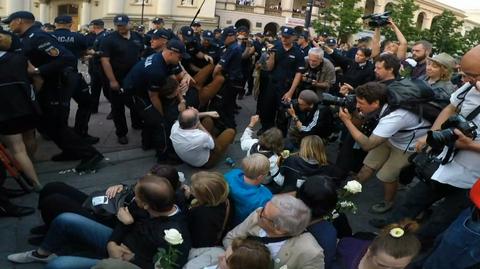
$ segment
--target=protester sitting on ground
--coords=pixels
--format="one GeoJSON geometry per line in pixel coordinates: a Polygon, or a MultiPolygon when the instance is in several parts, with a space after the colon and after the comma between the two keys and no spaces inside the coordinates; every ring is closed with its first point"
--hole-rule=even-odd
{"type": "Polygon", "coordinates": [[[301,141],[299,152],[285,159],[280,168],[280,174],[283,178],[283,184],[281,185],[271,182],[267,187],[275,194],[296,191],[303,183],[308,176],[317,175],[324,175],[339,179],[343,179],[345,177],[345,173],[334,166],[328,163],[324,144],[322,139],[315,135],[305,136],[301,141]]]}
{"type": "Polygon", "coordinates": [[[214,123],[211,117],[217,118],[220,116],[215,112],[206,112],[200,113],[194,108],[189,108],[180,113],[178,120],[172,127],[170,138],[176,153],[183,161],[192,166],[209,168],[214,166],[222,157],[227,150],[229,145],[232,144],[235,137],[235,130],[230,128],[226,129],[216,137],[212,135],[214,128],[214,123]],[[202,122],[199,118],[203,118],[202,122]]]}
{"type": "Polygon", "coordinates": [[[255,115],[251,117],[250,122],[242,135],[240,141],[241,149],[247,152],[247,156],[255,153],[259,153],[265,156],[269,159],[270,163],[270,176],[272,180],[276,180],[276,177],[279,173],[280,157],[284,147],[283,135],[280,129],[273,127],[269,129],[263,133],[257,138],[253,138],[253,129],[259,121],[259,115],[255,115]]]}
{"type": "Polygon", "coordinates": [[[230,208],[228,199],[229,189],[222,173],[201,171],[192,175],[190,188],[193,199],[187,213],[188,224],[192,240],[192,247],[196,248],[220,246],[225,230],[229,216],[230,208]]]}
{"type": "Polygon", "coordinates": [[[455,91],[455,87],[450,80],[451,78],[452,71],[455,65],[455,59],[446,53],[441,53],[430,58],[427,58],[426,76],[425,79],[428,83],[435,91],[436,97],[449,101],[451,94],[455,91]]]}
{"type": "MultiPolygon", "coordinates": [[[[30,233],[34,235],[43,235],[47,233],[49,227],[54,219],[59,215],[66,212],[74,213],[101,223],[110,227],[114,227],[116,221],[115,215],[110,216],[110,218],[96,214],[90,209],[84,206],[86,200],[91,197],[87,194],[72,186],[68,185],[63,182],[52,182],[45,185],[39,196],[38,207],[41,213],[44,224],[31,229],[30,233]]],[[[185,209],[185,196],[179,180],[178,172],[174,167],[166,165],[155,165],[149,172],[149,174],[165,178],[170,182],[175,192],[175,202],[181,209],[185,209]]],[[[125,184],[117,184],[106,189],[105,196],[113,201],[116,195],[125,190],[129,192],[125,200],[130,202],[134,195],[134,185],[130,186],[125,184]]],[[[129,213],[146,216],[146,212],[140,208],[137,207],[136,203],[128,203],[129,213]]],[[[35,242],[39,240],[31,240],[35,242]]]]}
{"type": "Polygon", "coordinates": [[[307,228],[307,231],[311,233],[318,243],[324,250],[325,262],[325,268],[332,268],[335,258],[337,239],[337,231],[332,222],[327,218],[331,218],[332,212],[336,206],[338,198],[335,184],[331,178],[324,176],[312,176],[307,179],[305,183],[301,186],[297,192],[296,197],[301,200],[310,208],[312,216],[311,222],[307,228]]]}
{"type": "MultiPolygon", "coordinates": [[[[104,258],[109,257],[128,261],[142,268],[154,268],[153,259],[159,248],[167,248],[171,242],[167,242],[165,230],[174,229],[181,234],[182,239],[181,243],[175,246],[178,251],[177,258],[174,262],[179,266],[175,268],[180,268],[186,263],[190,246],[190,236],[185,218],[178,207],[174,203],[174,191],[167,179],[151,175],[147,175],[139,179],[135,187],[135,202],[138,207],[147,211],[150,218],[138,219],[124,207],[118,213],[119,224],[113,229],[85,217],[72,213],[64,213],[55,218],[44,240],[38,249],[10,255],[7,258],[14,263],[48,262],[46,268],[72,268],[73,263],[78,268],[90,268],[98,262],[98,258],[104,258]],[[63,256],[57,257],[56,253],[70,243],[88,245],[97,258],[90,258],[71,256],[63,256]]],[[[180,241],[179,236],[175,236],[176,242],[180,241]]]]}
{"type": "Polygon", "coordinates": [[[225,178],[229,185],[230,192],[229,196],[233,204],[234,211],[233,218],[233,225],[237,225],[243,221],[252,212],[256,209],[264,206],[272,198],[272,194],[262,183],[269,172],[269,168],[270,164],[268,158],[258,152],[245,157],[242,161],[242,170],[238,169],[234,169],[225,174],[225,178]]]}
{"type": "Polygon", "coordinates": [[[228,233],[223,240],[224,247],[227,248],[232,244],[233,239],[238,238],[249,238],[263,243],[270,250],[275,269],[283,268],[298,269],[324,269],[324,257],[323,250],[311,233],[305,231],[310,222],[310,209],[300,200],[290,195],[277,195],[262,208],[257,209],[248,216],[248,218],[228,233]]]}
{"type": "Polygon", "coordinates": [[[17,37],[6,31],[0,30],[0,136],[0,141],[6,146],[25,174],[29,179],[35,190],[39,192],[42,187],[32,162],[28,153],[33,154],[35,143],[35,129],[38,119],[38,112],[35,108],[35,93],[30,84],[30,79],[26,69],[34,68],[28,65],[27,58],[15,52],[20,46],[20,42],[17,37]]]}
{"type": "Polygon", "coordinates": [[[386,227],[372,241],[353,238],[344,238],[340,240],[337,246],[337,264],[340,268],[355,269],[374,269],[391,268],[402,269],[406,268],[419,252],[421,248],[421,244],[414,233],[418,226],[415,222],[409,221],[405,221],[397,224],[392,224],[386,227]]]}

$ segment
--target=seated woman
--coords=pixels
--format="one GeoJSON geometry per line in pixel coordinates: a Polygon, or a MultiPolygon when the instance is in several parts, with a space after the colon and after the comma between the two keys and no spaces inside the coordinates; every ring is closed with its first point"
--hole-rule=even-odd
{"type": "MultiPolygon", "coordinates": [[[[50,225],[55,218],[59,215],[66,212],[74,213],[99,222],[113,228],[115,221],[115,217],[113,214],[110,219],[97,215],[90,210],[83,206],[89,195],[73,187],[62,182],[53,182],[45,185],[39,196],[38,207],[45,225],[43,225],[32,228],[31,233],[38,235],[43,235],[47,232],[50,225]]],[[[181,209],[185,208],[185,197],[181,188],[181,183],[179,180],[178,172],[174,167],[165,165],[155,165],[148,173],[161,177],[167,178],[175,191],[175,200],[177,204],[181,209]]],[[[133,186],[124,185],[120,184],[109,187],[104,194],[110,199],[113,199],[117,194],[122,192],[125,188],[129,188],[130,192],[130,199],[127,196],[126,200],[131,200],[134,195],[133,190],[133,186]]],[[[131,213],[136,212],[145,214],[145,212],[137,207],[135,203],[129,203],[129,209],[131,213]]],[[[39,240],[31,240],[35,243],[39,240]]]]}
{"type": "Polygon", "coordinates": [[[38,249],[9,255],[8,260],[15,263],[24,263],[41,262],[48,263],[45,268],[49,269],[68,268],[88,269],[95,265],[99,259],[108,257],[128,261],[144,269],[154,269],[154,257],[160,248],[166,249],[175,238],[175,249],[178,250],[177,257],[174,261],[177,265],[173,268],[181,268],[187,261],[190,245],[190,238],[186,219],[174,202],[174,191],[167,179],[152,175],[147,175],[139,179],[135,187],[135,204],[149,214],[147,218],[138,218],[130,213],[126,207],[122,207],[117,215],[120,222],[113,229],[85,217],[72,213],[64,213],[55,218],[51,225],[45,238],[38,249]],[[57,257],[56,253],[61,252],[64,247],[71,243],[86,245],[95,254],[94,258],[90,258],[75,256],[63,256],[57,257]],[[167,237],[167,230],[175,229],[176,231],[169,231],[180,235],[167,237]]]}
{"type": "Polygon", "coordinates": [[[355,269],[370,269],[393,268],[401,269],[406,268],[419,252],[421,248],[421,244],[414,233],[418,226],[414,221],[405,221],[398,224],[392,224],[384,228],[376,238],[372,241],[362,240],[354,238],[344,238],[340,240],[337,246],[337,264],[340,268],[355,269]]]}
{"type": "MultiPolygon", "coordinates": [[[[253,138],[253,129],[259,121],[259,115],[255,115],[251,117],[250,122],[242,135],[241,140],[241,149],[247,152],[247,156],[255,153],[259,153],[265,156],[269,159],[270,163],[270,176],[272,180],[277,181],[277,176],[279,173],[280,157],[284,147],[283,135],[280,129],[274,127],[269,129],[263,133],[257,138],[253,138]]],[[[281,185],[284,182],[276,182],[281,185]]]]}
{"type": "Polygon", "coordinates": [[[286,158],[280,168],[280,174],[283,178],[283,185],[273,184],[269,184],[268,186],[272,193],[282,193],[296,191],[305,181],[306,177],[314,175],[323,175],[332,177],[338,179],[343,179],[345,175],[343,171],[328,163],[324,145],[322,139],[315,135],[313,135],[304,137],[301,141],[299,153],[286,158]]]}
{"type": "Polygon", "coordinates": [[[201,171],[192,175],[190,188],[193,200],[190,207],[187,212],[187,217],[190,233],[192,237],[192,248],[198,248],[220,246],[229,215],[230,209],[228,199],[229,189],[226,181],[221,173],[201,171]]]}

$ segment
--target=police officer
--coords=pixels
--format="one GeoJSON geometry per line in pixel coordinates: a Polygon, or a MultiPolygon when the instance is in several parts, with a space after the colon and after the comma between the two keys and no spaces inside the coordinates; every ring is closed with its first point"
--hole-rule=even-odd
{"type": "Polygon", "coordinates": [[[281,41],[269,50],[270,55],[266,63],[268,70],[271,70],[270,81],[267,88],[261,90],[259,98],[263,98],[262,102],[263,106],[260,116],[262,124],[262,131],[266,130],[277,125],[286,135],[287,123],[286,119],[284,118],[285,114],[282,110],[282,102],[289,102],[294,94],[301,80],[302,75],[299,69],[305,65],[304,57],[298,46],[294,45],[295,30],[290,27],[283,27],[281,34],[281,41]]]}
{"type": "Polygon", "coordinates": [[[223,40],[226,47],[219,62],[216,66],[213,72],[213,78],[222,72],[225,77],[225,81],[223,87],[220,91],[220,96],[222,97],[221,106],[216,110],[220,112],[220,118],[223,122],[226,128],[231,128],[235,129],[236,125],[234,115],[236,105],[235,102],[236,95],[243,89],[244,81],[241,65],[243,51],[236,41],[236,28],[231,26],[224,29],[222,35],[223,40]]]}
{"type": "Polygon", "coordinates": [[[76,64],[76,60],[73,54],[60,45],[54,37],[37,27],[32,27],[34,23],[35,19],[32,13],[25,11],[18,11],[10,15],[3,23],[9,24],[9,28],[21,38],[22,44],[22,50],[33,66],[29,67],[28,71],[31,76],[43,78],[43,84],[38,94],[38,100],[43,113],[41,116],[39,129],[48,135],[58,147],[62,149],[62,153],[51,157],[55,161],[61,161],[81,159],[80,164],[76,166],[77,171],[82,171],[93,169],[99,162],[103,160],[103,156],[97,150],[87,143],[67,126],[64,119],[68,117],[69,109],[69,96],[63,92],[63,85],[59,83],[62,79],[62,74],[66,68],[73,68],[76,64]]]}
{"type": "Polygon", "coordinates": [[[149,47],[145,49],[144,54],[143,52],[142,58],[146,58],[151,55],[155,53],[160,52],[165,48],[167,43],[170,38],[170,32],[167,32],[169,31],[162,29],[158,29],[160,30],[154,30],[151,36],[149,47]]]}
{"type": "Polygon", "coordinates": [[[93,113],[98,113],[98,110],[100,94],[103,88],[103,93],[105,97],[109,100],[108,88],[108,84],[104,75],[100,61],[100,57],[102,53],[100,49],[100,45],[103,39],[108,33],[104,28],[104,21],[100,19],[95,19],[90,22],[90,26],[92,31],[95,35],[95,39],[92,44],[87,51],[90,56],[89,65],[88,71],[91,79],[90,84],[92,98],[91,111],[93,113]]]}
{"type": "Polygon", "coordinates": [[[308,56],[308,52],[312,47],[310,46],[309,39],[309,35],[308,31],[302,31],[299,35],[297,40],[297,44],[299,47],[304,57],[306,57],[308,56]]]}
{"type": "Polygon", "coordinates": [[[215,64],[220,60],[221,52],[220,48],[216,42],[215,41],[213,32],[208,30],[204,30],[202,34],[202,40],[201,44],[200,51],[210,56],[213,60],[215,64]]]}
{"type": "Polygon", "coordinates": [[[162,18],[157,17],[152,20],[153,26],[153,28],[147,32],[147,35],[152,36],[153,32],[156,30],[164,29],[164,22],[163,18],[162,18]]]}
{"type": "Polygon", "coordinates": [[[171,40],[161,52],[153,54],[136,64],[128,74],[124,81],[125,90],[133,94],[136,108],[144,121],[144,127],[142,130],[142,146],[144,149],[153,148],[156,150],[156,156],[159,161],[165,161],[173,152],[169,136],[171,127],[178,116],[177,101],[184,103],[182,95],[177,92],[178,84],[176,76],[183,72],[179,65],[180,60],[185,56],[186,52],[184,44],[177,40],[171,40]],[[173,79],[173,83],[169,80],[167,78],[173,79]]]}
{"type": "Polygon", "coordinates": [[[142,52],[144,48],[144,44],[143,37],[139,34],[130,30],[129,17],[125,15],[116,15],[113,20],[116,30],[104,38],[101,43],[101,52],[102,50],[101,62],[104,72],[109,82],[109,88],[110,100],[112,104],[112,111],[113,117],[119,144],[128,144],[127,134],[128,130],[125,114],[125,105],[130,108],[130,112],[132,124],[132,128],[137,129],[142,129],[142,123],[133,106],[133,99],[129,95],[124,93],[122,84],[125,77],[133,66],[139,61],[142,52]]]}
{"type": "Polygon", "coordinates": [[[213,30],[214,38],[215,43],[221,48],[225,45],[223,45],[222,36],[222,29],[218,28],[217,28],[213,30]]]}
{"type": "MultiPolygon", "coordinates": [[[[71,88],[70,90],[73,98],[78,104],[78,108],[75,117],[75,121],[74,130],[88,142],[92,144],[95,144],[99,142],[99,138],[88,134],[88,124],[90,119],[91,113],[92,98],[91,97],[89,88],[82,75],[78,73],[76,66],[68,75],[71,88]]],[[[72,52],[78,61],[79,59],[85,55],[87,48],[87,41],[84,35],[70,30],[72,25],[72,17],[67,15],[63,15],[55,18],[54,22],[56,29],[52,34],[57,38],[58,42],[71,52],[72,52]]]]}

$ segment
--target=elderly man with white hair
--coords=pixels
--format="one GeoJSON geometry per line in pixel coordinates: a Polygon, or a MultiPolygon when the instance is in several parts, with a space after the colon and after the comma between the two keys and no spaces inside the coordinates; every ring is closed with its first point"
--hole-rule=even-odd
{"type": "Polygon", "coordinates": [[[311,216],[310,210],[301,200],[289,195],[277,195],[262,208],[258,209],[249,215],[247,219],[228,233],[223,241],[224,248],[229,248],[234,238],[247,238],[264,243],[270,251],[274,262],[274,269],[284,268],[295,269],[324,269],[324,257],[323,250],[318,244],[315,239],[306,229],[309,224],[311,216]]]}
{"type": "Polygon", "coordinates": [[[302,80],[299,87],[300,92],[307,89],[313,90],[319,94],[322,92],[326,91],[336,82],[335,67],[328,59],[324,58],[324,51],[320,48],[313,48],[308,51],[308,55],[306,58],[306,65],[303,72],[302,76],[302,80]]]}

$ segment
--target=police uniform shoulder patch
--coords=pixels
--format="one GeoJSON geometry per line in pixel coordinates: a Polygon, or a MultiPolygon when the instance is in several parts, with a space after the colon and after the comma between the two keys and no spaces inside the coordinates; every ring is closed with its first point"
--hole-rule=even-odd
{"type": "Polygon", "coordinates": [[[60,52],[58,48],[52,46],[50,47],[45,50],[47,54],[53,57],[55,57],[59,56],[60,52]]]}

